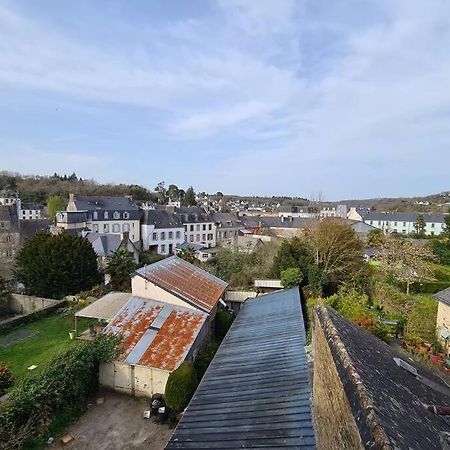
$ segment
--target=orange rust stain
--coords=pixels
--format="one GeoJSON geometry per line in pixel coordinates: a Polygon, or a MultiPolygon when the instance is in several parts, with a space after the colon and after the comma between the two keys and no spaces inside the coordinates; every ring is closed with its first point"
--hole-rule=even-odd
{"type": "Polygon", "coordinates": [[[174,370],[177,364],[193,343],[196,334],[205,320],[204,316],[187,312],[182,312],[172,311],[166,320],[153,341],[142,356],[139,362],[141,365],[154,367],[170,371],[174,370]]]}
{"type": "Polygon", "coordinates": [[[154,268],[145,273],[146,278],[167,289],[186,297],[194,303],[206,308],[210,311],[213,308],[225,289],[224,286],[212,280],[190,267],[178,262],[175,262],[166,267],[164,266],[154,268]]]}
{"type": "Polygon", "coordinates": [[[121,347],[122,351],[116,361],[124,361],[132,350],[142,337],[143,335],[159,313],[163,307],[159,306],[155,306],[150,309],[146,308],[144,303],[129,320],[125,320],[129,311],[125,310],[114,322],[112,325],[122,328],[120,334],[123,338],[121,347]]]}

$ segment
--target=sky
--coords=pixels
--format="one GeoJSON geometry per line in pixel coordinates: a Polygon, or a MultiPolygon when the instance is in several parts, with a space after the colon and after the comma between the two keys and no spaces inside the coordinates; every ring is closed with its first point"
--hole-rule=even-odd
{"type": "Polygon", "coordinates": [[[153,188],[161,179],[185,188],[192,184],[197,191],[252,195],[286,195],[310,197],[321,193],[325,200],[388,196],[412,196],[450,190],[450,6],[447,0],[349,0],[342,2],[315,0],[147,0],[120,1],[0,0],[0,169],[30,174],[72,173],[101,182],[134,183],[153,188]]]}

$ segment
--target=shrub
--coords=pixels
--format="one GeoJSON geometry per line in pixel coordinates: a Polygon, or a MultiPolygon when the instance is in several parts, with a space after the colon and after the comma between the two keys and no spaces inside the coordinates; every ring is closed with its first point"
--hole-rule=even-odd
{"type": "Polygon", "coordinates": [[[281,272],[281,283],[284,288],[291,288],[300,285],[303,279],[303,275],[300,269],[296,268],[288,268],[282,271],[281,272]]]}
{"type": "Polygon", "coordinates": [[[173,372],[169,375],[165,391],[165,398],[167,406],[173,410],[177,414],[181,412],[185,409],[193,395],[197,387],[198,383],[196,371],[191,363],[184,362],[173,372]]]}
{"type": "Polygon", "coordinates": [[[70,409],[71,417],[76,417],[83,412],[86,406],[87,396],[97,388],[98,371],[99,363],[111,361],[115,355],[116,339],[102,336],[90,343],[79,342],[74,344],[70,349],[53,360],[51,364],[35,377],[27,380],[13,391],[9,400],[0,414],[0,449],[21,448],[25,441],[38,434],[46,431],[51,422],[63,411],[70,409]]]}
{"type": "Polygon", "coordinates": [[[14,379],[10,370],[8,366],[2,363],[0,363],[0,396],[2,396],[6,391],[6,390],[14,384],[14,379]]]}
{"type": "Polygon", "coordinates": [[[209,340],[206,345],[204,349],[198,355],[194,362],[194,367],[196,371],[199,380],[201,380],[203,376],[210,364],[214,356],[218,349],[219,344],[212,340],[209,340]]]}
{"type": "Polygon", "coordinates": [[[229,313],[225,311],[218,311],[215,318],[215,330],[216,336],[220,341],[224,338],[228,331],[234,319],[232,315],[232,314],[229,313]]]}

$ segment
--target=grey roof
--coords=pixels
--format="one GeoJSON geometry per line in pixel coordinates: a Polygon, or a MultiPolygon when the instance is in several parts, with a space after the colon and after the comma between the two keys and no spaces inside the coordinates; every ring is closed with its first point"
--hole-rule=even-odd
{"type": "Polygon", "coordinates": [[[433,295],[434,298],[441,302],[446,304],[446,305],[450,306],[450,287],[449,287],[433,295]]]}
{"type": "Polygon", "coordinates": [[[224,228],[243,228],[242,220],[234,214],[230,213],[216,212],[212,212],[210,215],[213,221],[221,227],[224,228]]]}
{"type": "Polygon", "coordinates": [[[112,255],[112,253],[119,249],[122,242],[121,236],[117,234],[106,234],[90,232],[84,236],[91,244],[95,252],[98,257],[107,257],[112,255]]]}
{"type": "Polygon", "coordinates": [[[144,210],[143,214],[142,223],[146,225],[154,225],[156,229],[179,228],[183,228],[183,224],[179,216],[160,209],[155,209],[151,210],[144,210]]]}
{"type": "Polygon", "coordinates": [[[440,434],[450,430],[450,420],[427,411],[423,405],[450,406],[450,390],[441,379],[379,339],[343,317],[331,309],[322,306],[315,309],[319,325],[323,329],[342,382],[360,433],[366,443],[366,448],[430,449],[441,449],[440,434]],[[418,371],[418,377],[398,366],[393,358],[400,358],[418,371]],[[388,439],[388,444],[382,445],[388,439]],[[379,438],[384,435],[384,439],[379,438]]]}
{"type": "Polygon", "coordinates": [[[257,297],[246,301],[222,343],[176,429],[166,449],[221,448],[235,449],[248,448],[314,448],[315,442],[310,409],[310,391],[308,365],[304,349],[305,336],[299,290],[295,288],[257,297]]]}
{"type": "Polygon", "coordinates": [[[189,248],[193,250],[193,251],[197,251],[201,250],[205,248],[205,246],[201,244],[191,243],[184,241],[176,246],[177,251],[178,250],[181,250],[189,248]]]}
{"type": "Polygon", "coordinates": [[[62,211],[59,213],[57,213],[62,215],[62,220],[59,220],[59,216],[57,214],[57,219],[59,222],[66,223],[82,223],[87,221],[87,213],[84,211],[62,211]]]}
{"type": "Polygon", "coordinates": [[[30,203],[21,203],[20,208],[21,206],[21,210],[40,210],[44,209],[44,206],[40,204],[30,203]]]}
{"type": "Polygon", "coordinates": [[[53,221],[49,219],[37,219],[33,220],[28,220],[20,221],[19,226],[20,234],[20,238],[22,242],[23,242],[31,238],[36,234],[40,232],[49,232],[53,221]]]}
{"type": "Polygon", "coordinates": [[[426,223],[445,223],[445,214],[435,213],[423,213],[417,212],[413,213],[397,212],[381,212],[371,211],[363,217],[365,222],[371,221],[386,221],[409,222],[415,222],[420,214],[423,216],[426,223]]]}
{"type": "Polygon", "coordinates": [[[8,205],[0,205],[0,221],[3,221],[8,222],[12,220],[13,220],[13,216],[14,214],[15,208],[8,205]]]}
{"type": "Polygon", "coordinates": [[[78,210],[85,211],[83,210],[90,211],[100,210],[135,211],[139,210],[137,206],[131,197],[123,196],[125,197],[103,196],[75,196],[74,202],[78,210]]]}
{"type": "Polygon", "coordinates": [[[259,226],[260,223],[263,228],[304,228],[310,221],[306,218],[293,217],[286,219],[281,218],[283,217],[269,216],[243,216],[242,219],[244,226],[253,228],[259,226]]]}
{"type": "Polygon", "coordinates": [[[182,223],[185,223],[210,222],[214,222],[211,217],[203,208],[199,207],[181,207],[179,208],[175,208],[175,215],[181,219],[182,223]]]}

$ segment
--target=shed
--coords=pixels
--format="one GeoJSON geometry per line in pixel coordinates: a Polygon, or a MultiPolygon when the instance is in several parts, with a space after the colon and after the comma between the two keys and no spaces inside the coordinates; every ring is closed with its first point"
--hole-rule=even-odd
{"type": "Polygon", "coordinates": [[[199,311],[158,301],[132,296],[128,301],[118,312],[103,332],[122,337],[119,355],[113,363],[101,364],[99,380],[101,385],[109,387],[117,391],[139,396],[150,396],[155,393],[164,393],[166,383],[170,373],[177,369],[182,362],[193,359],[208,333],[205,326],[207,314],[199,311]]]}
{"type": "Polygon", "coordinates": [[[291,448],[314,449],[315,441],[310,408],[310,390],[308,364],[304,348],[306,337],[298,287],[247,300],[223,341],[166,448],[170,450],[177,449],[220,448],[236,449],[249,448],[291,448]]]}

